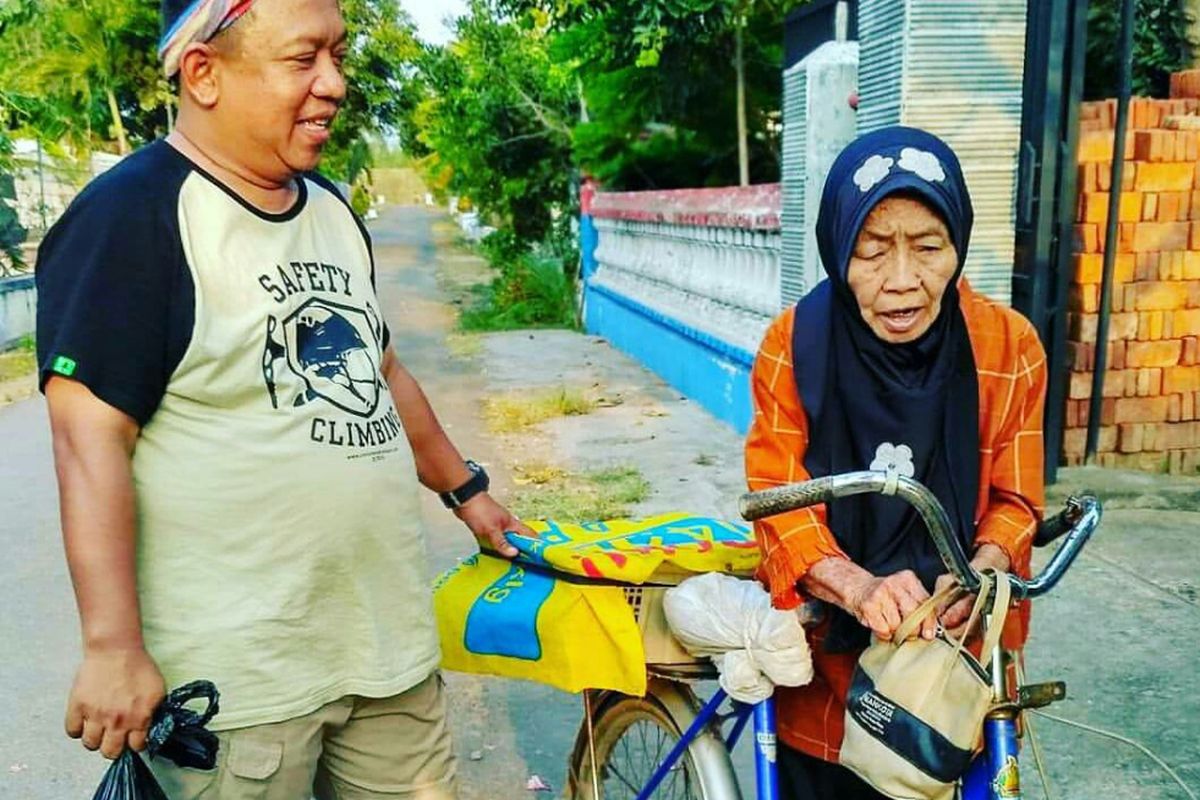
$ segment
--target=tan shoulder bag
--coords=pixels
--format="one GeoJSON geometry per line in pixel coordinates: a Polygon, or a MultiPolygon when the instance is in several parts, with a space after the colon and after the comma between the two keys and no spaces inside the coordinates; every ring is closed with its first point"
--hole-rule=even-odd
{"type": "Polygon", "coordinates": [[[1007,575],[989,570],[982,573],[982,583],[965,630],[971,632],[994,595],[993,611],[981,650],[982,664],[964,647],[965,640],[955,640],[940,630],[934,640],[908,639],[940,605],[959,599],[965,590],[956,585],[934,595],[902,622],[891,642],[875,641],[860,655],[847,701],[841,761],[877,790],[897,800],[939,800],[952,797],[957,782],[981,747],[984,717],[994,703],[988,666],[1002,633],[1012,593],[1007,575]]]}

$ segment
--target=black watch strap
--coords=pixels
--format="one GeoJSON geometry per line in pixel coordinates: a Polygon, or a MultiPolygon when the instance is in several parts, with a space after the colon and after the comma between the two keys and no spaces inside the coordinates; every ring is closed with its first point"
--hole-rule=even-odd
{"type": "Polygon", "coordinates": [[[479,493],[487,491],[490,484],[490,480],[484,468],[475,462],[469,460],[465,462],[472,475],[467,481],[452,491],[438,493],[439,497],[448,509],[457,509],[463,505],[479,493]]]}

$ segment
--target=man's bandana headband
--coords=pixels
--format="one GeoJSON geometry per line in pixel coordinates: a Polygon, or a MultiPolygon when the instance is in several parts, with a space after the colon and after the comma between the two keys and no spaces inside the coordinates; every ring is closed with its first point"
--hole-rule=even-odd
{"type": "Polygon", "coordinates": [[[158,52],[163,64],[164,73],[169,79],[179,71],[181,57],[186,47],[193,42],[206,42],[231,25],[249,10],[254,0],[195,0],[175,21],[165,32],[159,42],[158,52]]]}

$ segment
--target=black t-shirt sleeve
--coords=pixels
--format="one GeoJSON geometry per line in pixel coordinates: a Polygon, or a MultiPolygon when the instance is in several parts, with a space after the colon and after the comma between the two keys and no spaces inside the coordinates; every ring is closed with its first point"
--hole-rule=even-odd
{"type": "Polygon", "coordinates": [[[179,238],[176,208],[178,193],[167,179],[149,191],[142,182],[120,174],[101,178],[86,189],[50,231],[39,249],[36,273],[38,295],[37,342],[41,388],[57,374],[86,385],[98,398],[128,415],[144,426],[162,401],[169,380],[187,348],[194,318],[194,293],[179,238]]]}

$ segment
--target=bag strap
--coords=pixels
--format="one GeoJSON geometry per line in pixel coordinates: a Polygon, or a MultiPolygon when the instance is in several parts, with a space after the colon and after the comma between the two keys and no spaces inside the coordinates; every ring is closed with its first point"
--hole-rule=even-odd
{"type": "Polygon", "coordinates": [[[943,604],[950,604],[956,601],[966,592],[961,585],[954,583],[942,589],[926,600],[901,622],[892,637],[892,642],[898,644],[907,640],[916,630],[926,618],[943,604]]]}
{"type": "Polygon", "coordinates": [[[947,634],[946,638],[955,644],[955,656],[959,654],[963,648],[969,633],[975,626],[981,616],[994,588],[994,581],[993,576],[990,572],[986,571],[980,574],[980,587],[968,618],[963,627],[964,635],[957,640],[947,634]]]}
{"type": "Polygon", "coordinates": [[[987,571],[980,573],[980,586],[970,614],[963,628],[965,634],[957,639],[944,632],[945,639],[953,645],[953,654],[951,658],[945,660],[941,673],[934,683],[940,689],[949,679],[965,648],[968,633],[972,630],[979,619],[995,586],[994,575],[987,571]]]}
{"type": "Polygon", "coordinates": [[[995,590],[992,608],[992,615],[983,642],[983,648],[980,652],[982,666],[986,669],[990,665],[995,648],[999,644],[1008,613],[1011,600],[1011,585],[1007,573],[995,570],[989,569],[984,571],[985,575],[990,574],[995,590]]]}
{"type": "MultiPolygon", "coordinates": [[[[989,599],[993,598],[991,622],[984,637],[981,658],[982,666],[986,669],[1002,634],[1011,601],[1011,586],[1006,573],[990,569],[981,571],[981,585],[964,631],[972,630],[985,609],[989,599]]],[[[892,637],[892,642],[898,644],[907,640],[927,617],[943,604],[952,604],[967,592],[960,584],[951,584],[930,597],[901,622],[892,637]]],[[[961,650],[966,638],[965,634],[962,639],[956,642],[957,650],[961,650]]]]}

